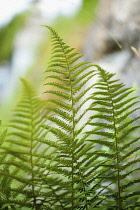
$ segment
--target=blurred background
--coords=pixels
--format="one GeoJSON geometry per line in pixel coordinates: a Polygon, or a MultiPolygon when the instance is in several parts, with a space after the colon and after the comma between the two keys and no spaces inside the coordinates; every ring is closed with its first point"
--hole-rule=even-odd
{"type": "Polygon", "coordinates": [[[99,65],[109,71],[117,73],[117,77],[127,84],[127,86],[134,85],[139,93],[140,79],[140,10],[140,0],[56,0],[0,0],[0,84],[0,120],[7,120],[10,116],[10,111],[15,104],[19,97],[20,82],[19,78],[22,77],[26,78],[34,84],[38,90],[43,82],[43,73],[47,67],[47,63],[50,57],[50,51],[51,47],[50,42],[50,34],[46,28],[41,25],[49,25],[53,27],[69,46],[70,45],[75,48],[79,52],[85,55],[84,59],[99,65]]]}

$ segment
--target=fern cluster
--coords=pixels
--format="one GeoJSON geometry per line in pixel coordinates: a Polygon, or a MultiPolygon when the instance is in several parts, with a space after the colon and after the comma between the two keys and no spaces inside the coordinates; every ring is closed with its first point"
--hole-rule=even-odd
{"type": "Polygon", "coordinates": [[[14,111],[13,116],[8,125],[8,129],[1,134],[0,145],[0,205],[1,209],[41,210],[58,209],[62,210],[71,209],[91,210],[94,209],[116,209],[120,210],[125,209],[140,209],[140,190],[139,192],[140,183],[139,172],[140,174],[139,159],[139,138],[137,135],[137,130],[140,126],[136,122],[140,116],[133,118],[129,117],[138,109],[137,105],[137,98],[132,95],[132,88],[126,88],[124,84],[113,78],[114,74],[109,73],[100,67],[89,62],[84,62],[78,61],[82,56],[69,46],[66,45],[53,28],[46,26],[52,32],[52,56],[45,74],[45,85],[46,90],[44,94],[50,94],[56,96],[45,100],[40,99],[37,93],[29,82],[22,79],[23,87],[23,92],[22,97],[14,111]]]}

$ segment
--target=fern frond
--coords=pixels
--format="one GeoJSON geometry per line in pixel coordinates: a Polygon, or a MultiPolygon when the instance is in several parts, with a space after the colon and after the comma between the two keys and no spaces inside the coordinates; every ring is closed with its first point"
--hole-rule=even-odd
{"type": "MultiPolygon", "coordinates": [[[[95,140],[89,139],[90,142],[94,142],[101,147],[100,152],[100,157],[104,157],[106,159],[112,159],[112,169],[116,169],[111,176],[115,176],[117,180],[117,185],[114,181],[117,189],[116,205],[117,209],[122,209],[128,200],[122,201],[122,198],[125,192],[125,186],[130,186],[136,183],[138,184],[139,180],[135,181],[127,180],[127,184],[123,184],[123,174],[127,175],[131,176],[134,171],[139,171],[138,168],[131,169],[129,168],[135,165],[139,162],[139,158],[130,161],[129,163],[127,158],[132,155],[139,151],[139,147],[135,145],[137,141],[138,143],[139,138],[134,138],[129,140],[126,140],[128,136],[132,132],[140,127],[139,125],[133,125],[139,118],[139,116],[131,120],[126,121],[126,118],[131,114],[138,110],[140,108],[131,108],[139,102],[133,99],[137,98],[131,96],[133,90],[130,88],[124,88],[124,85],[122,83],[118,84],[119,80],[112,80],[113,74],[109,73],[101,68],[102,67],[97,66],[97,73],[99,76],[99,80],[96,87],[97,91],[90,97],[94,100],[89,109],[92,110],[96,113],[90,117],[90,122],[88,123],[92,128],[94,125],[94,128],[87,132],[87,136],[94,135],[95,140]],[[103,148],[107,148],[110,153],[104,152],[103,148]],[[104,140],[97,138],[105,137],[104,140]],[[97,118],[98,122],[95,121],[97,118]]],[[[111,169],[108,168],[108,173],[110,173],[111,169]]],[[[115,197],[111,193],[110,196],[115,197]]],[[[110,175],[109,177],[110,181],[111,179],[110,175]]],[[[131,191],[131,186],[129,190],[131,191]]],[[[103,178],[106,180],[106,177],[103,178]]]]}
{"type": "MultiPolygon", "coordinates": [[[[90,205],[86,194],[93,194],[96,192],[92,190],[91,192],[88,190],[87,177],[91,176],[92,172],[94,174],[95,170],[89,170],[89,168],[94,166],[96,159],[91,156],[89,152],[92,148],[92,147],[84,143],[84,137],[80,136],[84,127],[79,124],[79,120],[82,120],[84,115],[89,111],[88,109],[78,116],[82,109],[83,104],[91,100],[87,96],[84,102],[82,100],[95,84],[92,83],[89,87],[84,90],[85,84],[96,75],[94,65],[88,62],[82,62],[76,63],[82,57],[73,51],[74,49],[66,45],[56,32],[52,28],[47,26],[47,27],[52,33],[52,42],[53,46],[52,55],[49,65],[46,71],[47,75],[45,84],[47,89],[48,84],[52,86],[52,90],[47,90],[44,92],[54,94],[64,101],[63,102],[59,100],[55,99],[50,99],[46,102],[52,102],[56,105],[53,107],[46,107],[47,110],[52,111],[52,116],[45,116],[47,122],[44,126],[44,128],[54,135],[55,139],[51,141],[56,141],[59,146],[56,146],[56,155],[55,160],[57,165],[50,169],[56,171],[56,173],[61,174],[69,181],[70,185],[69,189],[65,184],[64,187],[69,197],[69,206],[65,205],[65,209],[69,208],[73,209],[77,207],[85,209],[88,209],[90,205]],[[51,78],[56,78],[55,83],[51,83],[46,80],[51,78]],[[59,90],[53,90],[56,86],[59,90]],[[56,72],[56,76],[52,75],[56,72]],[[82,180],[79,182],[75,181],[77,180],[82,180]],[[88,169],[90,172],[87,174],[88,169]]],[[[64,202],[67,203],[67,198],[65,195],[64,202]]],[[[91,201],[92,196],[89,196],[91,201]]]]}
{"type": "MultiPolygon", "coordinates": [[[[29,185],[31,189],[32,196],[33,202],[33,206],[35,207],[37,201],[38,191],[35,187],[35,181],[37,173],[41,170],[34,164],[41,159],[41,153],[39,158],[35,156],[37,155],[36,147],[42,148],[40,144],[36,139],[40,132],[41,128],[41,124],[43,121],[43,117],[41,120],[41,110],[45,104],[38,97],[37,99],[37,94],[33,87],[29,83],[22,79],[23,87],[23,97],[14,111],[14,117],[10,120],[9,125],[9,132],[8,132],[4,148],[9,157],[8,161],[4,161],[0,163],[8,167],[9,174],[7,174],[7,177],[12,178],[12,182],[16,182],[22,186],[22,191],[19,193],[23,194],[23,190],[29,185]],[[17,169],[16,173],[12,172],[17,169]]],[[[18,195],[14,193],[13,196],[15,196],[15,201],[14,202],[18,204],[18,200],[17,202],[16,199],[18,199],[18,195]]],[[[12,197],[10,195],[10,203],[13,203],[12,197]]],[[[27,199],[29,203],[32,200],[27,199]]],[[[4,177],[4,171],[3,174],[4,177]]]]}

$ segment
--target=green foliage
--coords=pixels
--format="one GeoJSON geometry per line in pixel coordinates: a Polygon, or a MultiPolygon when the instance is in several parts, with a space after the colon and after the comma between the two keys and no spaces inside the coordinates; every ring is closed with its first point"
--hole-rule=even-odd
{"type": "Polygon", "coordinates": [[[25,14],[25,12],[19,15],[16,15],[9,24],[5,25],[4,26],[0,28],[0,50],[0,62],[10,61],[9,60],[11,59],[12,53],[14,46],[14,40],[17,33],[22,27],[23,26],[28,15],[27,11],[25,14]]]}
{"type": "Polygon", "coordinates": [[[42,209],[79,209],[83,210],[102,209],[134,209],[139,208],[140,204],[139,195],[140,178],[137,176],[140,172],[139,163],[139,139],[136,135],[136,131],[140,126],[135,123],[140,117],[131,118],[128,116],[132,114],[139,108],[135,106],[137,103],[137,98],[132,96],[133,90],[113,79],[114,74],[109,73],[98,66],[87,62],[80,62],[81,55],[74,52],[74,49],[66,45],[53,28],[46,26],[52,32],[52,56],[46,72],[45,83],[46,90],[44,94],[50,94],[56,96],[53,99],[41,100],[38,96],[32,85],[28,82],[22,79],[23,87],[23,93],[20,101],[14,111],[13,117],[10,121],[8,127],[8,132],[6,131],[1,135],[0,172],[0,203],[1,209],[33,209],[37,210],[42,209]],[[54,82],[49,81],[54,78],[54,82]]]}
{"type": "Polygon", "coordinates": [[[82,18],[84,22],[89,20],[87,19],[91,19],[91,15],[92,17],[96,12],[96,10],[100,1],[101,0],[83,0],[82,5],[82,6],[78,15],[82,17],[80,18],[82,18]]]}

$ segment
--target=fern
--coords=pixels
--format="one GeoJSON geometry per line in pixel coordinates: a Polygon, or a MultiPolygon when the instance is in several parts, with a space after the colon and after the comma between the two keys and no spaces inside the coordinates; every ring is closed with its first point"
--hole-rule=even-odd
{"type": "Polygon", "coordinates": [[[37,151],[41,146],[36,139],[38,135],[42,135],[40,131],[40,124],[42,120],[40,116],[40,110],[43,105],[38,97],[37,99],[36,93],[33,88],[29,83],[22,79],[23,85],[24,85],[23,96],[19,103],[14,111],[13,117],[9,123],[9,132],[8,132],[5,144],[3,148],[7,154],[6,160],[1,164],[6,165],[10,165],[8,170],[8,174],[4,175],[12,179],[13,185],[17,187],[11,187],[11,191],[13,192],[13,196],[8,198],[5,202],[10,203],[9,205],[12,203],[19,205],[32,206],[28,203],[28,199],[32,204],[36,210],[37,202],[37,193],[35,189],[36,176],[40,169],[37,165],[37,163],[40,159],[39,155],[38,155],[37,151]],[[21,200],[18,199],[20,194],[21,200]],[[32,201],[30,198],[31,195],[32,201]]]}
{"type": "Polygon", "coordinates": [[[45,94],[50,94],[55,96],[44,101],[39,98],[32,85],[28,82],[22,79],[23,87],[22,97],[14,111],[13,116],[8,125],[8,132],[6,131],[1,135],[0,176],[1,174],[0,203],[1,209],[33,209],[37,210],[42,209],[80,209],[84,210],[101,209],[133,209],[140,206],[139,195],[139,184],[140,180],[137,175],[140,171],[139,164],[139,137],[134,134],[140,126],[136,122],[140,117],[131,118],[131,115],[138,109],[137,105],[137,98],[132,96],[133,89],[124,87],[126,86],[118,81],[113,79],[114,74],[109,73],[100,67],[89,62],[83,62],[80,60],[82,56],[69,46],[66,45],[53,28],[46,26],[52,32],[52,56],[45,72],[45,80],[44,85],[46,88],[45,94]]]}
{"type": "MultiPolygon", "coordinates": [[[[135,105],[138,101],[133,99],[135,98],[131,96],[128,100],[128,96],[134,91],[130,88],[124,88],[123,84],[115,83],[119,81],[112,80],[113,74],[107,72],[98,66],[97,73],[100,79],[96,84],[97,91],[92,95],[93,102],[90,109],[97,112],[96,114],[90,117],[90,121],[89,125],[97,127],[87,132],[88,135],[103,136],[104,140],[100,139],[96,139],[95,142],[101,146],[100,157],[112,158],[111,165],[111,170],[109,164],[108,173],[109,179],[114,181],[113,186],[116,178],[116,187],[114,187],[113,192],[109,193],[108,195],[112,201],[112,205],[115,204],[114,197],[116,201],[116,209],[124,209],[128,204],[127,199],[133,199],[137,200],[139,196],[139,187],[137,187],[137,191],[133,194],[130,186],[136,183],[140,182],[139,178],[134,179],[130,180],[125,177],[133,177],[132,174],[136,172],[139,168],[133,166],[139,163],[139,158],[132,160],[133,155],[137,154],[140,148],[139,146],[135,144],[139,138],[133,137],[128,141],[127,136],[133,131],[140,127],[132,124],[140,118],[139,116],[134,118],[133,120],[128,120],[126,123],[126,117],[130,114],[134,112],[140,108],[134,108],[128,111],[129,108],[135,105]],[[105,155],[103,148],[106,147],[106,151],[105,155]],[[98,123],[93,121],[98,118],[98,123]],[[127,195],[125,195],[125,190],[127,195]]],[[[105,177],[105,180],[109,181],[107,177],[105,177]]],[[[94,143],[94,138],[89,141],[93,141],[94,143]]]]}
{"type": "MultiPolygon", "coordinates": [[[[57,173],[62,173],[66,180],[63,189],[67,192],[67,196],[64,196],[62,201],[65,205],[65,209],[74,208],[78,207],[88,209],[89,207],[89,202],[90,198],[94,192],[89,193],[88,188],[87,178],[91,175],[86,173],[93,168],[95,164],[93,157],[90,157],[88,153],[91,149],[91,144],[85,144],[84,137],[79,137],[79,132],[80,128],[78,124],[79,122],[78,117],[78,113],[80,106],[78,110],[76,105],[87,92],[82,90],[83,86],[94,74],[95,70],[91,69],[88,73],[83,71],[94,65],[86,62],[83,62],[79,64],[75,63],[81,56],[77,53],[73,53],[73,48],[71,48],[65,44],[53,29],[49,27],[53,35],[52,37],[52,41],[54,48],[52,52],[52,57],[50,63],[46,71],[50,76],[54,73],[58,74],[61,70],[61,75],[57,75],[55,83],[51,83],[52,87],[52,91],[47,91],[44,93],[51,93],[55,95],[60,97],[60,99],[52,99],[56,106],[52,108],[48,108],[46,109],[53,112],[53,116],[45,116],[48,124],[43,127],[50,130],[54,135],[58,144],[59,144],[59,148],[56,148],[56,159],[59,160],[57,164],[54,169],[57,173]],[[57,104],[61,101],[59,100],[64,100],[60,107],[58,108],[57,104]],[[54,90],[53,86],[57,86],[59,89],[59,91],[54,90]],[[64,82],[60,84],[59,81],[62,81],[62,77],[64,82]],[[50,122],[53,124],[53,126],[49,126],[50,122]],[[77,94],[80,90],[81,94],[77,94]],[[57,171],[61,169],[61,172],[57,171]],[[74,77],[76,79],[73,81],[74,77]],[[56,127],[54,128],[54,123],[56,127]]],[[[50,85],[50,81],[49,83],[45,83],[45,85],[50,85]]],[[[93,87],[93,83],[89,88],[89,89],[93,87]]],[[[49,99],[48,102],[53,101],[49,99]]]]}

